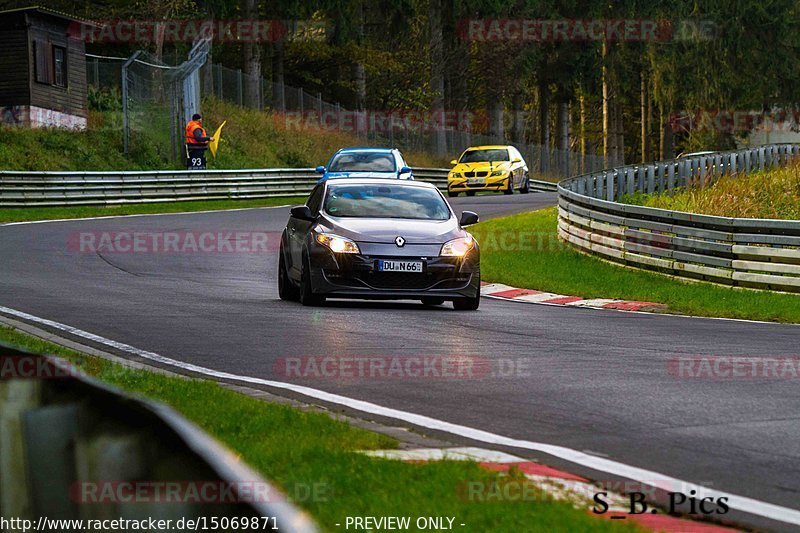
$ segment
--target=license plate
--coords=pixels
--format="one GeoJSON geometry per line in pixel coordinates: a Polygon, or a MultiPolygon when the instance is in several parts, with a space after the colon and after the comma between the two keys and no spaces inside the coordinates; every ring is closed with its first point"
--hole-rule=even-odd
{"type": "Polygon", "coordinates": [[[467,181],[469,185],[484,185],[485,183],[485,179],[483,178],[469,178],[467,181]]]}
{"type": "Polygon", "coordinates": [[[378,271],[391,272],[398,272],[421,273],[423,272],[423,263],[419,261],[405,261],[383,260],[378,260],[378,271]]]}

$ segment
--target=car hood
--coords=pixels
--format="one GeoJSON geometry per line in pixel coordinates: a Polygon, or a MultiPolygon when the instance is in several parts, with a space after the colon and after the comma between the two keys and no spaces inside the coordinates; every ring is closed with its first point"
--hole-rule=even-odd
{"type": "Polygon", "coordinates": [[[506,161],[504,162],[494,162],[490,164],[489,162],[461,163],[457,164],[451,171],[461,173],[465,172],[497,170],[509,170],[511,166],[510,162],[506,161]]]}
{"type": "Polygon", "coordinates": [[[356,241],[378,243],[394,243],[396,237],[401,236],[410,244],[440,244],[459,237],[466,235],[466,231],[461,228],[454,217],[444,221],[413,220],[401,219],[363,218],[335,217],[324,215],[320,220],[319,231],[327,231],[356,241]]]}

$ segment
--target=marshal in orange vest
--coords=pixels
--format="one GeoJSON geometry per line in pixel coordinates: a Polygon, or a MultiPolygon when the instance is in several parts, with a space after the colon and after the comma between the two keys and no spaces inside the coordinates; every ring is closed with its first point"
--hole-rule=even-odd
{"type": "Polygon", "coordinates": [[[198,128],[201,130],[201,135],[206,138],[207,136],[206,132],[199,120],[192,120],[188,122],[186,127],[185,132],[186,143],[190,145],[194,145],[199,148],[204,147],[208,145],[208,141],[200,141],[195,138],[194,133],[198,128]]]}

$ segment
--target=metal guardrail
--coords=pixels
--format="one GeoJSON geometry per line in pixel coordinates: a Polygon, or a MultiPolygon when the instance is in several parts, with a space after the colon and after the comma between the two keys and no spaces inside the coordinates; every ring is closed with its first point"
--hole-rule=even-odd
{"type": "MultiPolygon", "coordinates": [[[[321,176],[312,169],[248,169],[244,170],[80,172],[30,172],[0,171],[0,207],[107,205],[134,203],[227,199],[249,199],[308,194],[321,176]]],[[[446,189],[448,169],[416,168],[412,170],[416,180],[432,182],[441,189],[446,189]]],[[[556,184],[531,179],[531,189],[556,191],[556,184]]]]}
{"type": "MultiPolygon", "coordinates": [[[[319,530],[307,513],[299,510],[276,488],[241,462],[239,458],[170,408],[155,402],[130,396],[80,374],[64,360],[27,353],[0,345],[0,516],[31,520],[36,524],[41,517],[56,519],[111,520],[121,518],[133,520],[162,519],[205,520],[210,527],[212,518],[260,519],[259,529],[312,533],[319,530]],[[269,518],[268,528],[264,526],[264,517],[269,518]]],[[[38,529],[60,529],[52,526],[38,529]]]]}
{"type": "Polygon", "coordinates": [[[782,144],[678,159],[650,164],[632,165],[578,176],[559,182],[558,235],[580,250],[629,265],[677,275],[754,288],[793,291],[800,291],[800,221],[722,217],[666,210],[620,203],[623,195],[666,193],[676,190],[708,185],[718,176],[757,171],[783,164],[800,155],[800,145],[782,144]]]}

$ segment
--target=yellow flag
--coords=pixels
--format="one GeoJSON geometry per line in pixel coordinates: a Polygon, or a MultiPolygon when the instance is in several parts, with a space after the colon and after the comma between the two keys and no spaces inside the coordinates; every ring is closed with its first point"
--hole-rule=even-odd
{"type": "Polygon", "coordinates": [[[219,141],[221,136],[221,131],[227,121],[223,121],[223,122],[218,128],[215,132],[213,136],[214,140],[209,142],[209,147],[213,156],[216,157],[218,146],[219,141]]]}

